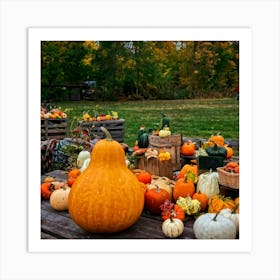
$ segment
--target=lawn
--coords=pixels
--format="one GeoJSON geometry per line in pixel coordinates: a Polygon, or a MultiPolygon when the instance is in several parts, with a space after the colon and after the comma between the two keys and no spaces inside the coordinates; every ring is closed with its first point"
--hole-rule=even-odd
{"type": "Polygon", "coordinates": [[[180,133],[184,136],[195,138],[208,138],[214,133],[219,132],[227,139],[239,140],[239,104],[235,99],[227,98],[223,99],[201,99],[169,100],[136,101],[116,102],[75,101],[59,102],[55,104],[67,113],[69,119],[68,132],[68,136],[71,135],[70,130],[74,128],[78,120],[82,119],[83,112],[89,112],[90,114],[99,113],[107,113],[113,111],[117,111],[120,118],[125,119],[125,143],[132,147],[137,137],[137,132],[140,126],[144,124],[146,128],[156,130],[159,126],[161,116],[161,112],[165,113],[170,119],[170,128],[173,133],[180,133]]]}

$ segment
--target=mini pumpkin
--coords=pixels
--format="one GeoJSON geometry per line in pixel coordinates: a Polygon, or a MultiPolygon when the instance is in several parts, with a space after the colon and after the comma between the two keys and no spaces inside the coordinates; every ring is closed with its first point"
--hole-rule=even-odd
{"type": "Polygon", "coordinates": [[[209,140],[214,142],[219,146],[223,146],[224,144],[224,137],[219,133],[211,135],[210,139],[209,140]]]}
{"type": "Polygon", "coordinates": [[[191,141],[189,140],[187,141],[182,145],[180,150],[182,155],[187,156],[193,156],[195,153],[195,144],[191,141]]]}
{"type": "Polygon", "coordinates": [[[169,193],[166,190],[162,189],[160,189],[157,185],[156,188],[154,188],[150,189],[145,192],[145,208],[151,212],[151,214],[159,215],[161,213],[161,209],[160,207],[164,202],[164,201],[169,199],[170,197],[169,193]]]}
{"type": "Polygon", "coordinates": [[[199,192],[197,192],[193,194],[192,199],[195,199],[199,201],[200,203],[200,211],[205,211],[207,209],[208,205],[209,198],[208,198],[206,194],[199,192]]]}
{"type": "Polygon", "coordinates": [[[197,239],[235,239],[236,237],[236,227],[234,223],[229,219],[222,216],[219,212],[215,214],[213,213],[206,213],[199,216],[195,221],[193,226],[193,230],[195,235],[197,239]]]}
{"type": "Polygon", "coordinates": [[[50,206],[54,209],[58,211],[63,211],[68,210],[68,198],[70,191],[71,188],[66,186],[52,192],[51,196],[50,197],[50,206]]]}
{"type": "Polygon", "coordinates": [[[239,233],[239,215],[240,214],[236,213],[236,210],[238,209],[239,205],[239,203],[237,203],[232,211],[229,208],[223,209],[220,211],[220,215],[224,216],[224,217],[228,218],[233,221],[234,225],[235,223],[237,233],[239,233]]]}
{"type": "Polygon", "coordinates": [[[175,201],[180,197],[184,197],[191,196],[195,193],[195,189],[194,182],[189,176],[190,173],[187,173],[185,177],[186,178],[181,178],[177,180],[173,188],[173,198],[175,201]]]}
{"type": "Polygon", "coordinates": [[[170,217],[162,223],[162,230],[165,235],[166,236],[170,238],[176,238],[182,235],[182,234],[184,230],[184,226],[183,222],[179,219],[170,217]]]}

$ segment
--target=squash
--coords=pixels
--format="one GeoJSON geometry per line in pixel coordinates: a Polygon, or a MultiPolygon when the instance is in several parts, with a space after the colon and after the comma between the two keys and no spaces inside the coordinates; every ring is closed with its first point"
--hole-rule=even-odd
{"type": "Polygon", "coordinates": [[[176,182],[173,189],[173,199],[176,201],[179,197],[183,197],[192,196],[195,192],[194,180],[190,178],[190,175],[194,175],[190,173],[187,173],[184,178],[179,178],[176,182]]]}
{"type": "Polygon", "coordinates": [[[77,161],[77,168],[81,169],[80,168],[82,167],[85,160],[90,158],[90,152],[88,151],[82,151],[78,154],[77,161]]]}
{"type": "Polygon", "coordinates": [[[223,209],[220,211],[220,215],[224,216],[224,217],[228,218],[233,221],[234,225],[235,223],[237,233],[239,233],[239,215],[240,214],[236,213],[236,210],[238,209],[239,205],[239,203],[237,203],[232,211],[229,208],[223,209]]]}
{"type": "Polygon", "coordinates": [[[151,214],[159,215],[161,213],[161,209],[160,207],[164,202],[170,198],[169,193],[165,190],[158,187],[154,188],[156,189],[150,189],[145,192],[145,208],[151,212],[151,214]]]}
{"type": "Polygon", "coordinates": [[[225,197],[221,195],[213,195],[213,196],[209,198],[208,207],[208,212],[211,213],[216,213],[222,210],[223,209],[230,208],[228,209],[232,210],[235,208],[235,204],[233,200],[229,197],[225,197]]]}
{"type": "Polygon", "coordinates": [[[125,153],[122,145],[113,139],[107,129],[101,126],[101,130],[106,135],[105,139],[100,140],[95,144],[91,153],[91,158],[89,166],[84,172],[79,175],[72,186],[68,201],[68,208],[70,216],[74,222],[86,231],[100,233],[109,233],[118,232],[126,229],[135,223],[141,215],[144,205],[144,196],[142,187],[136,177],[127,167],[125,161],[125,153]]]}
{"type": "Polygon", "coordinates": [[[230,159],[233,155],[234,153],[233,148],[232,148],[229,146],[225,144],[224,147],[225,148],[227,152],[226,157],[226,159],[230,159]]]}
{"type": "Polygon", "coordinates": [[[225,147],[217,145],[215,142],[214,145],[215,146],[209,147],[205,149],[208,155],[211,156],[220,156],[224,158],[226,158],[227,153],[227,149],[226,151],[225,147]]]}
{"type": "Polygon", "coordinates": [[[197,199],[193,199],[189,196],[185,198],[181,197],[180,196],[176,202],[176,204],[180,206],[185,212],[185,214],[190,215],[194,215],[199,213],[200,211],[200,203],[197,199]]]}
{"type": "Polygon", "coordinates": [[[160,176],[152,175],[152,180],[150,184],[147,184],[147,190],[152,189],[158,187],[165,190],[169,193],[169,199],[172,200],[173,194],[173,190],[175,183],[175,181],[168,179],[170,178],[160,176]]]}
{"type": "Polygon", "coordinates": [[[54,209],[58,211],[63,211],[68,210],[68,198],[71,188],[67,186],[54,190],[51,195],[50,198],[50,206],[54,209]]]}
{"type": "Polygon", "coordinates": [[[209,140],[210,142],[212,141],[218,145],[219,146],[223,146],[224,144],[224,137],[219,133],[215,134],[211,135],[211,136],[209,140]]]}
{"type": "Polygon", "coordinates": [[[216,172],[212,172],[212,170],[208,171],[210,172],[206,172],[199,175],[198,180],[196,192],[200,192],[206,194],[207,197],[209,198],[214,195],[220,193],[218,178],[218,173],[216,172]]]}
{"type": "Polygon", "coordinates": [[[183,144],[181,147],[180,151],[182,155],[187,156],[193,156],[195,153],[195,144],[191,141],[189,140],[184,143],[183,144]]]}
{"type": "Polygon", "coordinates": [[[192,199],[195,199],[199,201],[200,203],[200,211],[203,211],[207,209],[208,205],[209,198],[208,198],[206,194],[199,192],[197,192],[193,194],[192,199]]]}
{"type": "Polygon", "coordinates": [[[236,227],[234,223],[229,219],[224,217],[218,213],[214,214],[215,213],[207,213],[200,215],[195,221],[193,226],[193,230],[195,235],[197,239],[235,239],[236,237],[236,227]]]}
{"type": "Polygon", "coordinates": [[[161,113],[162,117],[160,123],[160,129],[163,129],[165,127],[169,127],[170,125],[170,121],[168,117],[163,113],[161,113]]]}
{"type": "Polygon", "coordinates": [[[138,144],[139,148],[147,148],[149,145],[149,137],[148,133],[144,132],[138,139],[138,144]]]}
{"type": "Polygon", "coordinates": [[[182,234],[184,230],[184,226],[183,222],[179,219],[170,217],[162,223],[162,230],[165,235],[166,236],[170,238],[176,238],[182,235],[182,234]]]}
{"type": "Polygon", "coordinates": [[[170,131],[169,127],[165,126],[164,128],[159,131],[159,137],[163,138],[166,137],[170,136],[171,135],[171,131],[170,131]]]}

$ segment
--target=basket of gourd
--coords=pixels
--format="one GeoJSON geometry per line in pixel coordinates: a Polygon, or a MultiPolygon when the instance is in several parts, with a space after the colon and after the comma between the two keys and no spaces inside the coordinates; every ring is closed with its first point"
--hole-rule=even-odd
{"type": "Polygon", "coordinates": [[[219,178],[219,183],[224,186],[236,189],[239,189],[239,163],[237,162],[231,161],[226,164],[226,165],[222,167],[218,167],[217,170],[219,178]]]}

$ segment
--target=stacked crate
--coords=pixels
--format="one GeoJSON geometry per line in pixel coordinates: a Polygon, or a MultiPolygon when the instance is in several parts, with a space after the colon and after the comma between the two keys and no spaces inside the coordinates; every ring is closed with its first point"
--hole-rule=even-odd
{"type": "Polygon", "coordinates": [[[95,136],[102,138],[104,138],[105,137],[103,132],[102,132],[100,128],[101,126],[107,129],[110,133],[113,139],[121,143],[125,142],[124,141],[124,131],[125,121],[124,119],[121,119],[117,120],[111,120],[101,121],[85,122],[83,121],[79,122],[79,126],[80,125],[82,129],[88,129],[90,133],[90,137],[92,138],[95,136]]]}
{"type": "Polygon", "coordinates": [[[41,140],[54,139],[63,139],[66,137],[67,133],[67,119],[43,119],[42,117],[41,122],[41,140]]]}

